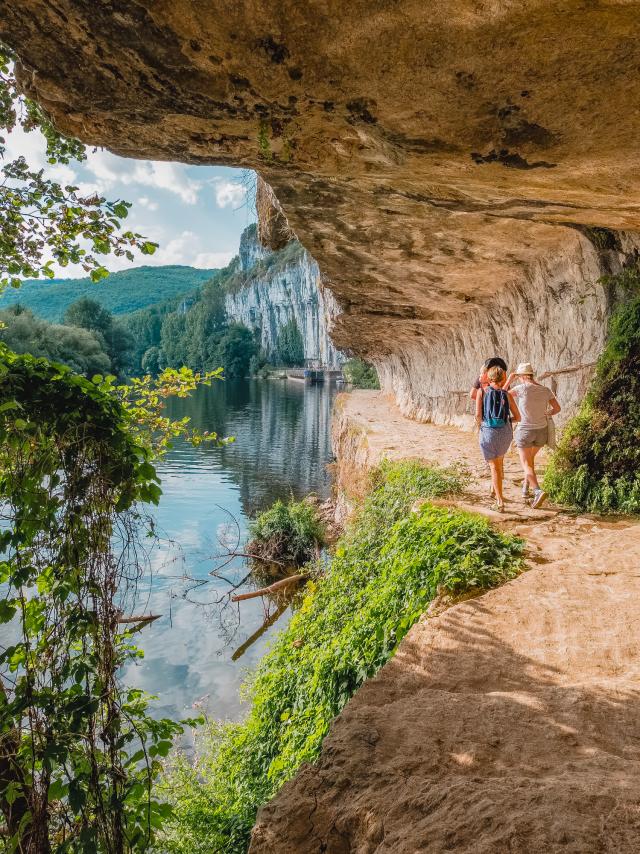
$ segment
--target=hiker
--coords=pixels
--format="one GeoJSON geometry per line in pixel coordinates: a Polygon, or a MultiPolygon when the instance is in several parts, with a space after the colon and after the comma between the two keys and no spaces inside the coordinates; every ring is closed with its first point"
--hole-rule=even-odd
{"type": "Polygon", "coordinates": [[[520,421],[520,414],[517,406],[510,393],[503,388],[506,381],[506,370],[497,365],[488,368],[487,375],[488,384],[476,390],[476,423],[480,429],[479,442],[484,458],[490,465],[493,492],[496,498],[495,509],[500,512],[504,511],[503,482],[504,473],[503,466],[504,456],[509,448],[513,437],[512,422],[520,421]]]}
{"type": "Polygon", "coordinates": [[[489,383],[487,372],[491,367],[497,366],[506,372],[507,370],[507,364],[501,357],[493,357],[486,360],[483,365],[480,375],[475,381],[470,391],[470,399],[475,400],[479,389],[486,387],[489,383]]]}
{"type": "Polygon", "coordinates": [[[550,389],[536,381],[534,371],[529,361],[520,364],[508,378],[505,385],[517,403],[522,418],[516,426],[514,442],[518,450],[524,473],[524,482],[522,492],[525,502],[530,496],[530,487],[533,491],[532,508],[540,508],[546,499],[546,494],[540,487],[535,470],[535,457],[540,450],[549,440],[549,418],[559,412],[561,408],[554,394],[550,389]],[[521,381],[510,390],[511,383],[517,378],[521,381]]]}

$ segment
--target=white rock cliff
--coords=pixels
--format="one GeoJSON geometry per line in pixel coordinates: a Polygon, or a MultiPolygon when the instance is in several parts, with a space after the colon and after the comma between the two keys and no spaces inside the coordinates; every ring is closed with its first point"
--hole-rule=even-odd
{"type": "Polygon", "coordinates": [[[261,347],[269,357],[275,355],[279,330],[294,318],[303,338],[305,360],[333,368],[338,367],[345,358],[334,346],[329,336],[330,319],[339,312],[331,292],[322,285],[318,263],[297,243],[290,243],[280,252],[271,252],[258,242],[256,228],[253,224],[244,230],[240,243],[238,271],[245,276],[243,281],[227,295],[225,307],[229,317],[253,329],[259,329],[261,347]]]}

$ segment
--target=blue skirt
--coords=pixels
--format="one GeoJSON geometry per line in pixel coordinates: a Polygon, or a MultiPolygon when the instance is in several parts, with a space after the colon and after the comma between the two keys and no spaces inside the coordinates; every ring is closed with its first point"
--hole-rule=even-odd
{"type": "Polygon", "coordinates": [[[502,457],[507,453],[513,438],[513,433],[511,423],[504,426],[495,428],[486,426],[481,426],[479,436],[479,444],[485,460],[487,461],[502,457]]]}

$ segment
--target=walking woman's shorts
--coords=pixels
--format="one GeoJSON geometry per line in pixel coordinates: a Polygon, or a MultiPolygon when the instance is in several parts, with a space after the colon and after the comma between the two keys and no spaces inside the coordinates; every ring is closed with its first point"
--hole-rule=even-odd
{"type": "Polygon", "coordinates": [[[495,428],[483,425],[480,429],[479,438],[479,443],[485,460],[488,461],[504,456],[507,452],[510,446],[513,436],[512,428],[510,424],[504,426],[495,428]]]}
{"type": "Polygon", "coordinates": [[[515,432],[514,442],[517,448],[531,448],[529,447],[541,448],[547,443],[548,437],[548,427],[534,428],[521,427],[517,426],[515,432]]]}

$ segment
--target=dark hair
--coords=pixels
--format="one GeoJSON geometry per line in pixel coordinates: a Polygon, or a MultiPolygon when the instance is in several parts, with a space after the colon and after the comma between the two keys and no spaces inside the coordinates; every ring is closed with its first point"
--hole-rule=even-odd
{"type": "Polygon", "coordinates": [[[497,366],[506,372],[507,368],[507,364],[502,358],[498,357],[493,357],[486,360],[484,364],[484,368],[487,372],[491,367],[497,366]]]}

